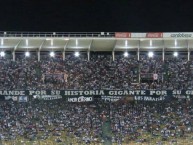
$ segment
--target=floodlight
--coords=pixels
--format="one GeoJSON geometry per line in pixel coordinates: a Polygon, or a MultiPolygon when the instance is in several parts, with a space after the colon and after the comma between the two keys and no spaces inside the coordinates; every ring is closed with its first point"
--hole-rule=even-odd
{"type": "Polygon", "coordinates": [[[153,52],[149,52],[148,55],[148,57],[152,58],[154,54],[153,52]]]}
{"type": "Polygon", "coordinates": [[[3,51],[1,51],[0,54],[1,57],[4,57],[5,56],[5,52],[3,51]]]}
{"type": "Polygon", "coordinates": [[[128,57],[129,53],[128,55],[128,52],[124,52],[124,57],[128,57]]]}
{"type": "Polygon", "coordinates": [[[76,52],[74,53],[75,57],[79,57],[80,53],[78,52],[76,52]]]}
{"type": "Polygon", "coordinates": [[[52,51],[51,53],[50,51],[50,57],[54,57],[55,55],[56,54],[52,51]]]}
{"type": "Polygon", "coordinates": [[[174,57],[178,57],[178,52],[174,52],[173,55],[174,57]]]}
{"type": "Polygon", "coordinates": [[[25,52],[25,56],[28,57],[30,56],[30,54],[27,50],[27,52],[25,52]]]}

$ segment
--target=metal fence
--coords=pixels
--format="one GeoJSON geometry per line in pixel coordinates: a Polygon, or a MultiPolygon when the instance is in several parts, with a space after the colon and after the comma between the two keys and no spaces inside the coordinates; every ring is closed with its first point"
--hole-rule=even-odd
{"type": "Polygon", "coordinates": [[[110,38],[115,36],[115,32],[10,32],[12,31],[4,32],[0,31],[0,37],[105,37],[110,38]]]}

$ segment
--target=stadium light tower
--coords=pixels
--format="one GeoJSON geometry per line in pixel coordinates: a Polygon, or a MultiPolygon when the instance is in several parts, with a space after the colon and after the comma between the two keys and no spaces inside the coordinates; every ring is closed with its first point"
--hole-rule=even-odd
{"type": "Polygon", "coordinates": [[[155,55],[154,54],[153,52],[149,52],[148,55],[149,58],[151,58],[155,55]]]}
{"type": "Polygon", "coordinates": [[[75,57],[79,57],[80,55],[80,53],[78,52],[76,52],[74,53],[75,57]]]}
{"type": "Polygon", "coordinates": [[[26,53],[25,51],[25,56],[28,57],[30,56],[30,54],[28,50],[26,53]]]}
{"type": "Polygon", "coordinates": [[[128,57],[129,56],[128,52],[124,52],[124,57],[128,57]]]}
{"type": "Polygon", "coordinates": [[[5,56],[5,52],[3,51],[1,51],[0,54],[1,57],[4,57],[5,56]]]}
{"type": "Polygon", "coordinates": [[[56,54],[52,51],[51,53],[50,51],[50,57],[54,57],[55,55],[56,54]]]}
{"type": "Polygon", "coordinates": [[[173,55],[174,57],[178,57],[178,52],[174,52],[173,55]]]}

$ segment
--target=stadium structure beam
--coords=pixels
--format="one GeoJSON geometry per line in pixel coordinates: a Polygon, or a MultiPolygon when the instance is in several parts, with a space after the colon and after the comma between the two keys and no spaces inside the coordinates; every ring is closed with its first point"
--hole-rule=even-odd
{"type": "Polygon", "coordinates": [[[163,43],[162,56],[162,60],[164,63],[165,57],[165,41],[163,39],[163,43]]]}
{"type": "Polygon", "coordinates": [[[46,41],[47,40],[43,40],[40,46],[39,47],[37,54],[38,56],[38,63],[40,60],[40,52],[42,48],[42,47],[46,41]]]}
{"type": "Polygon", "coordinates": [[[68,39],[64,46],[63,53],[62,51],[63,60],[65,60],[65,52],[69,42],[69,41],[68,39]]]}
{"type": "MultiPolygon", "coordinates": [[[[138,71],[138,80],[140,84],[141,82],[141,67],[139,65],[138,71]]],[[[139,62],[140,56],[140,40],[139,40],[137,54],[137,59],[139,62]]],[[[140,65],[142,64],[138,64],[140,65]]]]}
{"type": "Polygon", "coordinates": [[[117,44],[118,40],[116,39],[114,43],[114,46],[112,51],[115,51],[117,44]]]}
{"type": "Polygon", "coordinates": [[[89,46],[87,51],[88,61],[90,61],[90,50],[92,46],[93,40],[94,39],[92,39],[89,46]]]}
{"type": "Polygon", "coordinates": [[[15,46],[12,53],[13,58],[12,58],[14,62],[15,60],[15,52],[22,40],[19,40],[19,41],[15,46]]]}
{"type": "Polygon", "coordinates": [[[40,51],[37,52],[38,58],[38,63],[40,60],[40,51]]]}
{"type": "Polygon", "coordinates": [[[88,48],[89,52],[90,51],[93,43],[93,39],[92,39],[88,48]]]}
{"type": "Polygon", "coordinates": [[[140,56],[140,39],[138,45],[137,58],[139,62],[140,56]]]}
{"type": "Polygon", "coordinates": [[[112,51],[112,56],[114,62],[115,59],[115,53],[116,52],[112,51]]]}
{"type": "Polygon", "coordinates": [[[15,51],[12,52],[13,60],[14,62],[15,60],[15,51]]]}
{"type": "Polygon", "coordinates": [[[43,40],[39,47],[38,51],[42,51],[41,50],[43,46],[46,41],[47,40],[43,40]]]}
{"type": "Polygon", "coordinates": [[[90,62],[90,51],[87,51],[88,62],[89,60],[90,62]]]}
{"type": "Polygon", "coordinates": [[[65,60],[65,51],[63,51],[62,54],[63,60],[65,60]]]}
{"type": "Polygon", "coordinates": [[[19,40],[19,42],[15,45],[14,50],[15,52],[21,42],[23,40],[19,40]]]}
{"type": "Polygon", "coordinates": [[[117,44],[118,40],[116,39],[114,43],[114,46],[112,52],[112,56],[114,62],[115,59],[115,51],[117,44]]]}
{"type": "Polygon", "coordinates": [[[187,40],[187,44],[188,54],[188,61],[190,61],[190,51],[189,44],[189,40],[187,40]]]}

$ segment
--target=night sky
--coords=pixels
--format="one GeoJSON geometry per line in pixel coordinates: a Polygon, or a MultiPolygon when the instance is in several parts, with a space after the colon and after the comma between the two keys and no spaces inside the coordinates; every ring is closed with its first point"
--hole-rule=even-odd
{"type": "Polygon", "coordinates": [[[126,32],[186,32],[190,31],[193,32],[193,0],[124,0],[46,0],[2,0],[0,3],[0,31],[37,31],[68,32],[117,32],[119,31],[126,32]]]}

